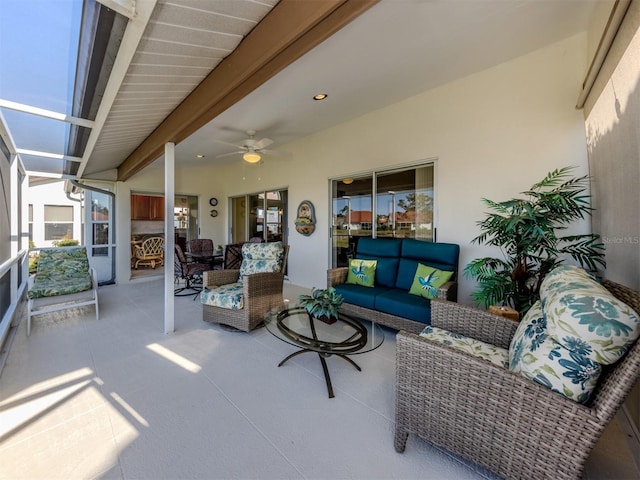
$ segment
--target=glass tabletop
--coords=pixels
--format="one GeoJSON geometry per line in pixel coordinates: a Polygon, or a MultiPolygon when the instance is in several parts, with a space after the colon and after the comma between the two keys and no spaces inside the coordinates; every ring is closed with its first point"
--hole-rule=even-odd
{"type": "Polygon", "coordinates": [[[304,308],[293,306],[274,310],[268,313],[265,319],[265,325],[267,330],[276,337],[283,341],[296,346],[322,353],[333,353],[347,355],[366,353],[379,347],[384,342],[384,333],[378,325],[368,320],[356,318],[345,314],[340,313],[338,320],[332,325],[311,317],[304,308]]]}

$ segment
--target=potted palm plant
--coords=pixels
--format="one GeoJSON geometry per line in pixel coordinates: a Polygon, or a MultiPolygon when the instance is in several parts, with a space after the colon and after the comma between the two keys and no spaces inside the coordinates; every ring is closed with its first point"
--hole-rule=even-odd
{"type": "Polygon", "coordinates": [[[342,295],[338,294],[334,287],[330,287],[326,289],[321,289],[313,287],[310,295],[298,295],[298,304],[302,307],[313,317],[329,324],[335,323],[338,318],[338,311],[344,300],[342,295]]]}
{"type": "Polygon", "coordinates": [[[492,212],[487,214],[485,219],[478,223],[482,232],[472,242],[500,247],[505,258],[484,257],[472,261],[464,268],[464,273],[477,281],[480,287],[471,295],[478,305],[509,305],[523,315],[539,297],[540,284],[548,272],[569,258],[573,258],[584,268],[595,270],[597,263],[605,268],[604,247],[599,236],[594,234],[572,235],[559,235],[574,221],[591,214],[590,195],[585,193],[589,180],[588,176],[572,178],[570,174],[573,167],[565,167],[551,172],[540,182],[533,185],[528,191],[521,192],[528,197],[524,199],[513,199],[498,203],[487,199],[481,200],[492,212]]]}

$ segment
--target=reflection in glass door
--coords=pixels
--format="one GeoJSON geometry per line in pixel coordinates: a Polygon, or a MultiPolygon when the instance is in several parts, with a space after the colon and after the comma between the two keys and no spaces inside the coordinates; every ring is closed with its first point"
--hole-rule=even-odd
{"type": "Polygon", "coordinates": [[[381,172],[375,172],[371,175],[355,178],[336,179],[331,181],[332,195],[332,267],[347,266],[349,258],[354,254],[358,238],[365,236],[397,238],[413,238],[426,241],[435,241],[434,214],[434,164],[431,163],[405,169],[381,172]]]}
{"type": "Polygon", "coordinates": [[[376,237],[413,238],[429,241],[434,241],[433,222],[433,186],[433,164],[407,170],[379,174],[376,178],[376,237]]]}
{"type": "Polygon", "coordinates": [[[245,196],[232,198],[231,203],[232,210],[231,215],[231,238],[233,244],[250,240],[268,242],[280,241],[287,242],[287,234],[285,226],[287,225],[287,189],[274,191],[262,192],[245,196]]]}
{"type": "Polygon", "coordinates": [[[349,178],[332,181],[332,267],[346,266],[355,249],[356,244],[359,237],[372,235],[372,214],[372,188],[373,176],[368,176],[359,178],[349,178]]]}

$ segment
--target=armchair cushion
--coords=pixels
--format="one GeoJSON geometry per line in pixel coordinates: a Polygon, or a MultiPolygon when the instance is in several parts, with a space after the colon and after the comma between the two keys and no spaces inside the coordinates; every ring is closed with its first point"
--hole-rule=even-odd
{"type": "Polygon", "coordinates": [[[284,254],[284,248],[282,242],[272,242],[270,243],[247,243],[243,244],[242,249],[243,260],[240,269],[240,277],[247,275],[258,273],[273,272],[279,272],[281,271],[284,254]]]}
{"type": "Polygon", "coordinates": [[[587,344],[576,339],[571,344],[572,350],[566,348],[551,337],[547,332],[547,322],[542,310],[541,302],[537,301],[527,313],[518,327],[514,335],[509,353],[509,368],[513,371],[521,374],[527,378],[543,385],[555,392],[580,403],[586,403],[589,399],[596,386],[602,370],[600,364],[591,360],[585,353],[589,348],[587,344]]]}
{"type": "Polygon", "coordinates": [[[419,335],[434,342],[448,346],[477,357],[488,361],[500,367],[507,368],[509,360],[509,354],[508,350],[503,348],[452,332],[437,327],[427,326],[419,335]]]}
{"type": "Polygon", "coordinates": [[[368,287],[374,287],[377,263],[377,260],[372,260],[352,259],[350,262],[346,283],[349,284],[360,285],[368,287]]]}
{"type": "Polygon", "coordinates": [[[220,286],[213,289],[205,288],[201,294],[201,303],[207,305],[234,310],[240,310],[244,308],[243,289],[243,284],[239,282],[220,286]]]}
{"type": "Polygon", "coordinates": [[[437,299],[438,289],[447,282],[453,276],[453,272],[449,271],[444,271],[422,264],[418,264],[409,293],[429,299],[437,299]]]}
{"type": "Polygon", "coordinates": [[[585,271],[575,266],[564,265],[556,268],[545,277],[540,289],[543,310],[546,318],[548,333],[554,340],[570,350],[577,351],[587,356],[593,361],[606,365],[614,363],[623,356],[640,334],[640,321],[637,314],[627,305],[616,298],[585,271]]]}

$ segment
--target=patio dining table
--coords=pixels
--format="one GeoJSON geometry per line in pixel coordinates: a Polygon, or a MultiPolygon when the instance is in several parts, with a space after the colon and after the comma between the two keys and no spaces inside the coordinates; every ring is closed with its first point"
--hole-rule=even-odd
{"type": "MultiPolygon", "coordinates": [[[[223,252],[220,250],[204,250],[199,252],[184,252],[188,257],[201,263],[208,263],[211,267],[213,270],[217,259],[223,259],[223,252]]],[[[222,262],[218,262],[219,265],[222,262]]]]}

